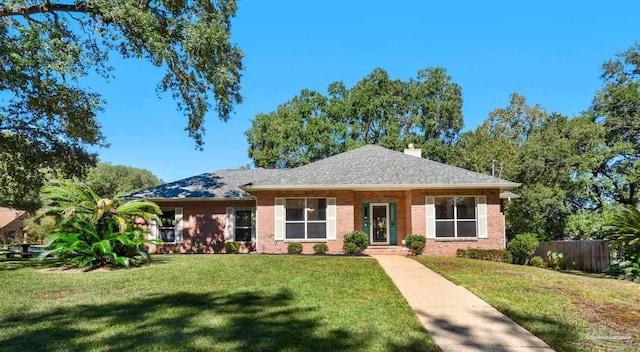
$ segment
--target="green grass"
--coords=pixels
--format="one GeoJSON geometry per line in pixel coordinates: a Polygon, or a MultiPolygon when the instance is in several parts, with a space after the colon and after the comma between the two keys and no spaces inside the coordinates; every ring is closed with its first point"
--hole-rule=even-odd
{"type": "Polygon", "coordinates": [[[135,269],[81,273],[49,272],[39,266],[33,267],[24,261],[0,263],[0,349],[4,351],[177,351],[433,351],[437,348],[399,292],[374,259],[333,257],[239,255],[157,255],[155,264],[135,269]]]}
{"type": "Polygon", "coordinates": [[[636,351],[640,349],[640,285],[629,282],[572,273],[566,273],[545,269],[470,259],[419,257],[417,260],[457,284],[464,286],[525,328],[541,338],[558,351],[583,351],[596,350],[619,351],[636,351]]]}

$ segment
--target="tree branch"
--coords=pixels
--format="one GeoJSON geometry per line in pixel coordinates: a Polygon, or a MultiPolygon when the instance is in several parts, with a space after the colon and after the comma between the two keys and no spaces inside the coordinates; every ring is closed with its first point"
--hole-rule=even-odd
{"type": "Polygon", "coordinates": [[[73,4],[48,3],[37,5],[0,8],[0,18],[12,16],[27,16],[35,14],[62,12],[66,12],[71,13],[75,12],[84,13],[91,13],[93,12],[91,8],[87,6],[85,2],[73,4]]]}

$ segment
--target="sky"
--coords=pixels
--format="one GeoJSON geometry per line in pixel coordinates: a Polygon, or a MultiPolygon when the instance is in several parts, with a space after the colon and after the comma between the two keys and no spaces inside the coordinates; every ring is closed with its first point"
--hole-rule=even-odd
{"type": "Polygon", "coordinates": [[[386,70],[391,78],[406,80],[417,75],[418,70],[430,67],[444,67],[454,82],[462,86],[464,130],[472,130],[486,119],[490,111],[508,105],[510,94],[516,92],[526,97],[529,105],[539,104],[548,111],[574,117],[588,108],[595,93],[603,85],[600,76],[602,64],[640,41],[640,1],[501,1],[333,1],[239,1],[239,9],[232,25],[232,42],[240,47],[245,54],[241,93],[245,101],[236,107],[228,123],[220,121],[214,111],[207,115],[204,151],[198,151],[185,130],[187,118],[180,113],[170,95],[157,96],[155,88],[163,74],[163,69],[135,59],[123,60],[114,57],[115,78],[107,82],[93,76],[87,84],[107,101],[104,112],[98,116],[110,148],[91,148],[103,162],[148,169],[166,183],[215,170],[241,167],[251,164],[245,132],[257,114],[271,112],[306,88],[324,93],[331,82],[342,81],[348,88],[379,67],[386,70]]]}

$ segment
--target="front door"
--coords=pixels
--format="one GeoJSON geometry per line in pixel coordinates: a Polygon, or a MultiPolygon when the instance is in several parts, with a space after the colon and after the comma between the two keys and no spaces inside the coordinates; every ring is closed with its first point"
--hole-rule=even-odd
{"type": "Polygon", "coordinates": [[[389,203],[370,203],[370,232],[371,244],[389,244],[389,228],[389,203]]]}

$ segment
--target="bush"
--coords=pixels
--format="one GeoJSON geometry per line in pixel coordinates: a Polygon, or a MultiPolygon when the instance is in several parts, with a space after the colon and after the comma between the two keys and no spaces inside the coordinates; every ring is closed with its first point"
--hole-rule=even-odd
{"type": "Polygon", "coordinates": [[[415,241],[410,244],[409,248],[412,255],[421,255],[424,251],[425,247],[425,243],[419,241],[415,241]]]}
{"type": "Polygon", "coordinates": [[[239,252],[240,244],[240,243],[232,241],[230,241],[225,243],[225,250],[227,254],[236,254],[239,252]]]}
{"type": "Polygon", "coordinates": [[[539,256],[533,256],[530,261],[530,265],[540,268],[544,268],[546,267],[546,263],[545,263],[543,258],[539,256]]]}
{"type": "Polygon", "coordinates": [[[407,235],[404,241],[404,245],[406,248],[410,248],[412,243],[417,242],[419,242],[425,244],[426,242],[426,237],[421,235],[409,234],[411,235],[407,235]]]}
{"type": "Polygon", "coordinates": [[[344,243],[343,246],[343,250],[345,254],[357,254],[362,252],[360,251],[356,244],[352,243],[348,242],[350,243],[344,243]]]}
{"type": "Polygon", "coordinates": [[[302,243],[298,242],[292,242],[288,244],[287,249],[289,254],[298,254],[302,253],[303,249],[303,247],[302,243]]]}
{"type": "Polygon", "coordinates": [[[325,254],[328,250],[329,249],[327,244],[325,243],[318,243],[314,245],[313,248],[315,254],[325,254]]]}
{"type": "Polygon", "coordinates": [[[39,211],[40,216],[51,216],[57,220],[48,237],[47,253],[62,260],[62,263],[89,268],[95,268],[103,266],[124,267],[139,265],[150,260],[146,245],[152,242],[144,239],[144,230],[134,223],[134,219],[144,219],[148,224],[153,218],[157,220],[161,210],[155,203],[145,200],[102,199],[88,186],[65,181],[58,184],[43,187],[41,191],[44,207],[39,211]]]}
{"type": "Polygon", "coordinates": [[[360,231],[354,231],[349,233],[344,236],[344,241],[343,250],[347,253],[353,254],[354,253],[360,253],[368,247],[369,242],[369,238],[364,232],[360,231]],[[353,244],[356,248],[356,252],[348,252],[345,248],[347,244],[353,244]]]}
{"type": "Polygon", "coordinates": [[[519,234],[507,244],[507,250],[513,255],[513,264],[527,265],[536,248],[539,244],[538,238],[535,234],[531,233],[522,233],[524,234],[519,234]]]}
{"type": "Polygon", "coordinates": [[[605,271],[607,274],[621,279],[628,280],[636,282],[640,282],[640,259],[632,258],[630,260],[620,259],[615,260],[611,261],[610,266],[605,271]]]}
{"type": "Polygon", "coordinates": [[[497,262],[512,263],[513,259],[512,255],[508,251],[496,249],[458,249],[456,252],[456,257],[473,259],[477,259],[497,262]]]}

